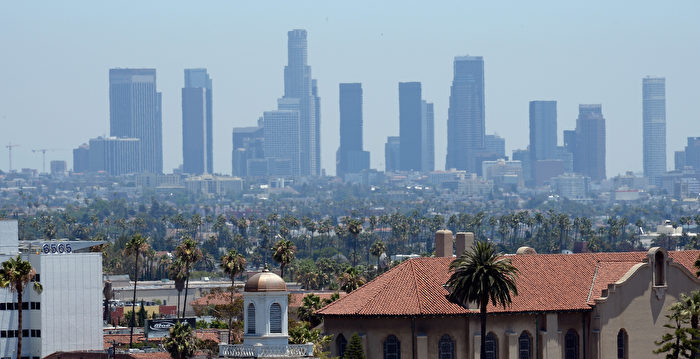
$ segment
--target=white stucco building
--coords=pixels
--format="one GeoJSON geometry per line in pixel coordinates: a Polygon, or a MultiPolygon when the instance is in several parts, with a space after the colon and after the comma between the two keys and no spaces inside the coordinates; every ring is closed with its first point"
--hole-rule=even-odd
{"type": "Polygon", "coordinates": [[[57,351],[96,350],[103,350],[102,323],[102,260],[100,252],[85,252],[89,247],[103,242],[61,241],[36,241],[19,243],[17,221],[13,220],[0,220],[0,262],[20,254],[23,259],[30,261],[37,274],[35,279],[42,284],[43,290],[41,294],[36,293],[30,284],[23,294],[23,329],[22,352],[20,356],[15,353],[17,342],[16,336],[18,312],[15,308],[18,296],[7,289],[0,289],[0,358],[42,358],[57,351]]]}

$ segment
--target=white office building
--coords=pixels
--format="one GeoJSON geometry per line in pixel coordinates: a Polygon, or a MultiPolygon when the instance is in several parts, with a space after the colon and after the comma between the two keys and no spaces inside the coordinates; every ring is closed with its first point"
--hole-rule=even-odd
{"type": "Polygon", "coordinates": [[[83,252],[92,246],[103,242],[63,241],[35,241],[18,243],[18,225],[16,220],[0,220],[0,260],[4,261],[19,254],[24,259],[30,261],[37,274],[35,279],[41,283],[43,290],[41,294],[36,293],[30,284],[24,292],[22,355],[15,354],[17,343],[17,320],[18,312],[15,308],[18,296],[7,289],[0,289],[0,358],[42,358],[58,351],[103,350],[102,323],[102,260],[100,252],[83,252]]]}

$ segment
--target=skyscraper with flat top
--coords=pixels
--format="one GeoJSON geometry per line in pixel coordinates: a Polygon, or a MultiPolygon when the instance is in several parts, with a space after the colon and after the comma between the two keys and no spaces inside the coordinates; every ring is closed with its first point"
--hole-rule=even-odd
{"type": "Polygon", "coordinates": [[[213,173],[212,148],[212,82],[205,69],[185,69],[185,85],[182,91],[182,120],[183,148],[183,172],[192,174],[213,173]]]}
{"type": "Polygon", "coordinates": [[[448,141],[447,146],[446,169],[466,170],[473,173],[477,173],[479,164],[477,158],[484,147],[485,125],[484,84],[484,64],[482,56],[462,56],[454,58],[454,76],[451,88],[449,103],[447,130],[448,141]]]}
{"type": "Polygon", "coordinates": [[[422,171],[422,117],[423,111],[421,94],[422,96],[421,82],[401,82],[399,85],[399,109],[400,131],[400,170],[405,171],[422,171]]]}
{"type": "Polygon", "coordinates": [[[264,156],[268,161],[269,175],[299,176],[300,166],[300,151],[299,112],[291,110],[264,111],[264,156]]]}
{"type": "Polygon", "coordinates": [[[421,132],[421,171],[426,172],[431,172],[435,170],[434,157],[434,104],[423,100],[422,103],[421,132]]]}
{"type": "Polygon", "coordinates": [[[665,78],[647,77],[643,79],[643,156],[644,176],[649,178],[649,182],[653,184],[657,184],[659,177],[666,173],[666,112],[665,89],[665,78]]]}
{"type": "Polygon", "coordinates": [[[138,138],[140,142],[140,171],[152,173],[162,173],[162,128],[161,105],[161,94],[156,91],[156,69],[110,69],[109,75],[110,115],[110,135],[119,138],[138,138]]]}
{"type": "Polygon", "coordinates": [[[363,93],[361,83],[340,83],[339,88],[340,133],[340,145],[337,152],[336,159],[336,174],[341,177],[347,173],[356,173],[369,168],[369,152],[363,150],[363,115],[362,111],[363,99],[363,93]]]}
{"type": "Polygon", "coordinates": [[[317,94],[313,92],[311,69],[307,64],[307,30],[296,29],[288,32],[288,64],[284,70],[284,99],[298,99],[298,106],[295,110],[299,112],[299,133],[300,137],[299,148],[300,153],[299,174],[303,176],[314,175],[320,175],[320,160],[319,147],[320,125],[316,115],[320,113],[320,108],[316,107],[317,94]]]}
{"type": "Polygon", "coordinates": [[[599,104],[581,104],[579,107],[579,115],[576,121],[574,157],[574,172],[590,177],[593,181],[599,181],[606,178],[606,170],[605,162],[606,158],[605,129],[605,120],[602,114],[602,106],[599,104]]]}
{"type": "Polygon", "coordinates": [[[557,139],[557,105],[556,101],[530,101],[529,106],[530,152],[533,157],[532,161],[554,159],[556,155],[557,139]]]}

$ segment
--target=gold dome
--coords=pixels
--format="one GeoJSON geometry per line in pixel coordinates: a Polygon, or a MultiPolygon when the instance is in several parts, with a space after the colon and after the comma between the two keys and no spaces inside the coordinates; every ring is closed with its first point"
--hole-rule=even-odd
{"type": "Polygon", "coordinates": [[[279,276],[266,269],[263,272],[255,274],[246,281],[244,289],[245,292],[283,292],[287,290],[285,281],[279,276]]]}

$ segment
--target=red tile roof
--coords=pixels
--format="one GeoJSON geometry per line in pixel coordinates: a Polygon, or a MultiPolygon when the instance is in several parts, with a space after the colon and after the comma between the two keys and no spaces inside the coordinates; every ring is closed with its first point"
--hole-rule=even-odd
{"type": "MultiPolygon", "coordinates": [[[[635,265],[647,260],[647,252],[627,252],[623,253],[600,253],[521,255],[510,256],[512,263],[520,271],[516,281],[519,295],[513,297],[512,305],[506,309],[489,305],[488,312],[529,312],[589,310],[594,299],[599,298],[602,290],[622,277],[635,265]]],[[[443,286],[450,276],[449,265],[454,258],[415,258],[404,262],[341,299],[319,310],[319,314],[328,316],[401,316],[462,315],[478,313],[478,308],[466,309],[447,300],[448,291],[443,286]]],[[[669,252],[670,258],[694,272],[693,265],[700,251],[669,252]]]]}
{"type": "MultiPolygon", "coordinates": [[[[303,298],[309,294],[313,294],[320,297],[321,301],[325,299],[329,299],[335,292],[291,292],[289,298],[289,302],[288,306],[291,308],[297,308],[301,306],[303,302],[303,298]]],[[[344,292],[339,292],[340,298],[342,298],[348,294],[344,292]]]]}

